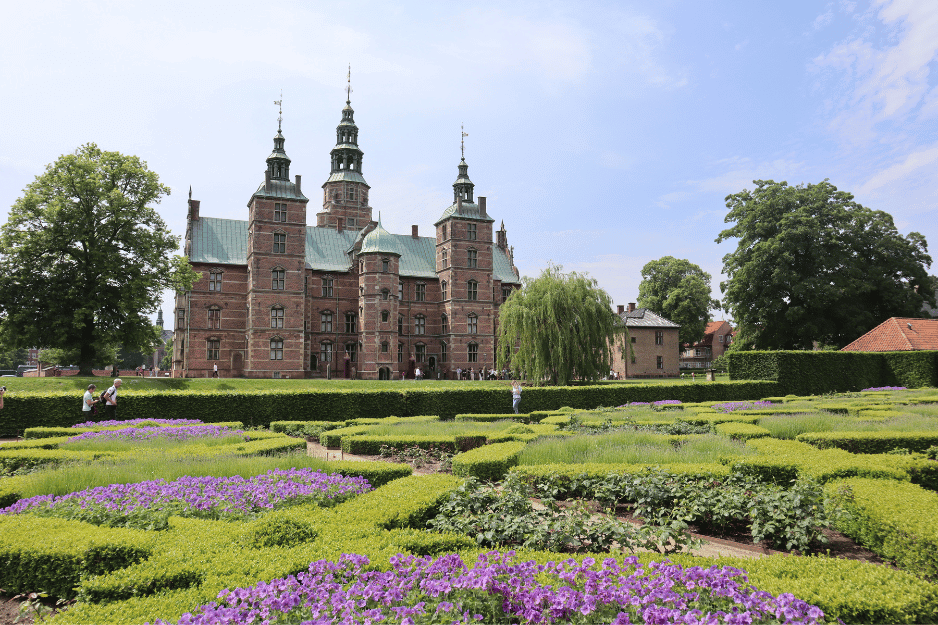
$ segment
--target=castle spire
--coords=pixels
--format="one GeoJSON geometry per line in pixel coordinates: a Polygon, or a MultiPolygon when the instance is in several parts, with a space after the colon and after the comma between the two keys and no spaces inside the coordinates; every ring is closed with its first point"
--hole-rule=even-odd
{"type": "Polygon", "coordinates": [[[282,90],[281,93],[281,98],[273,103],[278,106],[278,128],[277,133],[274,138],[274,147],[273,151],[267,159],[269,177],[273,180],[289,180],[289,166],[291,161],[287,155],[284,148],[285,139],[282,134],[282,90]]]}
{"type": "Polygon", "coordinates": [[[461,123],[461,160],[458,166],[458,175],[457,179],[453,185],[454,193],[454,203],[458,203],[460,199],[464,202],[473,202],[474,185],[468,177],[468,165],[465,160],[464,153],[464,138],[469,134],[464,132],[464,127],[461,123]]]}

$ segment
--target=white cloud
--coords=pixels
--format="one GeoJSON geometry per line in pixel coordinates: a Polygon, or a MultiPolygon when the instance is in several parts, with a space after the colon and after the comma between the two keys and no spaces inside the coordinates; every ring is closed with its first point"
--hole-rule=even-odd
{"type": "Polygon", "coordinates": [[[813,25],[814,30],[820,30],[831,22],[833,18],[833,11],[829,9],[829,10],[824,13],[820,15],[814,20],[813,25]]]}
{"type": "Polygon", "coordinates": [[[934,172],[938,163],[938,144],[928,149],[917,151],[907,155],[903,161],[890,166],[874,175],[858,189],[857,194],[869,194],[876,190],[907,179],[915,172],[924,167],[931,166],[928,177],[935,177],[934,172]]]}

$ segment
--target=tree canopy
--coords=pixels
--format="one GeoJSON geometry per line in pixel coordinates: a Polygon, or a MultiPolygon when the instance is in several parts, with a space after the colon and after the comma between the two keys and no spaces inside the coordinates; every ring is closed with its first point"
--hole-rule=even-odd
{"type": "Polygon", "coordinates": [[[723,257],[725,281],[721,283],[724,305],[740,327],[733,347],[740,349],[811,349],[815,343],[843,347],[891,316],[921,317],[923,302],[934,302],[927,269],[931,262],[924,236],[915,232],[900,236],[889,213],[871,210],[855,202],[851,193],[840,191],[826,180],[817,184],[790,186],[785,182],[755,180],[756,189],[727,196],[728,213],[724,222],[734,224],[719,234],[716,243],[737,238],[737,249],[723,257]]]}
{"type": "Polygon", "coordinates": [[[711,276],[697,265],[687,260],[666,256],[646,264],[641,270],[642,280],[639,287],[638,305],[681,325],[678,344],[695,342],[702,338],[712,309],[720,309],[720,301],[711,298],[711,276]]]}
{"type": "Polygon", "coordinates": [[[153,207],[169,190],[140,158],[100,150],[95,144],[86,144],[71,154],[61,156],[24,189],[24,194],[13,204],[7,223],[0,228],[0,343],[8,348],[25,346],[78,350],[81,371],[90,375],[92,364],[108,345],[120,344],[129,349],[146,349],[156,340],[154,327],[148,316],[156,309],[163,289],[188,289],[197,276],[184,257],[171,255],[178,247],[178,237],[174,237],[153,207]]]}
{"type": "Polygon", "coordinates": [[[613,310],[610,296],[585,274],[562,273],[562,267],[550,265],[537,279],[524,278],[522,288],[513,292],[499,310],[497,365],[499,369],[507,365],[517,375],[522,375],[535,384],[549,383],[565,385],[575,380],[594,381],[607,376],[611,368],[612,349],[623,349],[625,344],[625,327],[613,310]]]}

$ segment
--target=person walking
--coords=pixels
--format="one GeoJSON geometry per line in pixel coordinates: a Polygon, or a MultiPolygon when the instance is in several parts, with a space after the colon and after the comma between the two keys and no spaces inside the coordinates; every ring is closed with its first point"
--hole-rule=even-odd
{"type": "Polygon", "coordinates": [[[87,388],[83,396],[82,409],[82,417],[86,419],[97,414],[96,404],[98,400],[94,396],[94,392],[96,389],[96,385],[90,384],[87,388]]]}
{"type": "Polygon", "coordinates": [[[218,378],[218,368],[217,363],[214,363],[213,366],[213,378],[218,378]]]}
{"type": "Polygon", "coordinates": [[[0,388],[0,409],[3,409],[3,395],[5,394],[6,388],[5,386],[1,387],[0,388]]]}
{"type": "Polygon", "coordinates": [[[110,420],[116,420],[117,400],[118,391],[123,381],[119,378],[115,378],[112,386],[108,388],[104,395],[105,404],[104,409],[105,417],[110,420]]]}
{"type": "Polygon", "coordinates": [[[512,400],[512,407],[515,414],[519,414],[519,405],[520,403],[522,390],[520,385],[517,381],[513,381],[511,386],[513,402],[512,400]]]}

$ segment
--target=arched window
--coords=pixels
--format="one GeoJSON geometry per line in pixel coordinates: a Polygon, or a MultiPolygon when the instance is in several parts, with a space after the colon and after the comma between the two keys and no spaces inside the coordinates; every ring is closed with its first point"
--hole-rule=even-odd
{"type": "Polygon", "coordinates": [[[275,337],[270,340],[270,360],[283,360],[283,346],[284,340],[280,337],[275,337]]]}
{"type": "Polygon", "coordinates": [[[421,315],[417,315],[414,322],[415,326],[415,335],[424,335],[426,328],[426,320],[425,316],[421,315]]]}
{"type": "Polygon", "coordinates": [[[270,317],[270,328],[284,328],[284,310],[282,306],[276,306],[271,308],[270,317]]]}
{"type": "Polygon", "coordinates": [[[467,318],[467,332],[470,334],[478,334],[478,316],[474,313],[470,313],[467,318]]]}
{"type": "Polygon", "coordinates": [[[280,268],[276,268],[271,271],[272,284],[271,288],[274,290],[284,290],[285,286],[285,270],[280,268]]]}
{"type": "Polygon", "coordinates": [[[469,280],[467,284],[467,299],[472,301],[478,300],[478,282],[474,280],[469,280]]]}
{"type": "Polygon", "coordinates": [[[447,299],[447,283],[445,280],[441,282],[441,289],[442,299],[445,300],[447,299]]]}
{"type": "Polygon", "coordinates": [[[208,310],[208,325],[209,329],[220,329],[220,324],[221,312],[220,307],[212,305],[208,310]]]}
{"type": "Polygon", "coordinates": [[[446,314],[441,315],[441,334],[449,334],[448,318],[446,314]]]}

